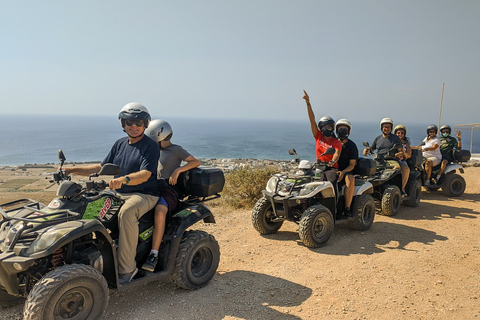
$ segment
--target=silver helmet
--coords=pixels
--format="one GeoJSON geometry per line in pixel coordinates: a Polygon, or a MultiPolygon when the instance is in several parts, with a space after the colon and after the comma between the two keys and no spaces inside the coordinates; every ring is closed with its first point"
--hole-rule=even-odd
{"type": "Polygon", "coordinates": [[[153,120],[145,131],[145,135],[147,136],[156,142],[160,142],[164,140],[170,140],[173,134],[173,131],[169,123],[163,120],[158,119],[154,120],[153,120]]]}

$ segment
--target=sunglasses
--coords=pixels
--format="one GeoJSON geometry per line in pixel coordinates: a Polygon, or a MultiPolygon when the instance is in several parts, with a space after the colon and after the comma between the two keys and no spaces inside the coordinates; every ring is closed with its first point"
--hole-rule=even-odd
{"type": "Polygon", "coordinates": [[[136,119],[134,120],[125,120],[125,125],[129,126],[133,126],[134,124],[138,127],[140,127],[144,125],[144,121],[142,120],[136,119]]]}
{"type": "Polygon", "coordinates": [[[434,130],[429,130],[428,133],[436,133],[436,131],[434,130]]]}

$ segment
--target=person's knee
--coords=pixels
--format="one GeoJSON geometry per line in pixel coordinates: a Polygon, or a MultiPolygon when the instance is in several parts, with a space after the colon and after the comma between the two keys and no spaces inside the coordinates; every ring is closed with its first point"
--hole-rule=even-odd
{"type": "Polygon", "coordinates": [[[155,208],[155,218],[165,218],[168,212],[168,208],[164,205],[162,204],[158,204],[155,208]]]}

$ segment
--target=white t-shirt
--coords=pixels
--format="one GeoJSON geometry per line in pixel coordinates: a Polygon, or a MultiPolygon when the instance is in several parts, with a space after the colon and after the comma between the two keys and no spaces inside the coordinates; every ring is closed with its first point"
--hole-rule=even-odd
{"type": "Polygon", "coordinates": [[[441,152],[439,147],[441,143],[439,138],[437,137],[435,137],[430,140],[429,141],[427,136],[423,141],[425,144],[426,145],[422,146],[423,155],[425,158],[434,157],[441,159],[442,159],[442,157],[441,152]],[[438,147],[436,150],[432,151],[424,151],[424,148],[432,148],[436,143],[438,147]]]}

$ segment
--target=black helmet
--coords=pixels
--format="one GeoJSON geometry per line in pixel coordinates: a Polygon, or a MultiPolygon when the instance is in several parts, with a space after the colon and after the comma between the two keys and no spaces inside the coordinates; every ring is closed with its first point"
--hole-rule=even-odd
{"type": "Polygon", "coordinates": [[[147,108],[141,104],[136,102],[130,102],[123,107],[120,112],[118,117],[123,128],[125,120],[132,120],[136,119],[143,120],[145,129],[147,128],[151,119],[151,117],[147,108]]]}
{"type": "Polygon", "coordinates": [[[442,125],[440,128],[440,132],[442,132],[442,130],[447,129],[448,129],[448,132],[451,133],[451,127],[448,125],[442,125]]]}
{"type": "Polygon", "coordinates": [[[332,125],[332,128],[335,124],[335,122],[332,117],[327,116],[323,116],[319,121],[318,124],[318,128],[320,129],[325,126],[328,125],[332,125]]]}
{"type": "Polygon", "coordinates": [[[428,126],[426,130],[428,136],[428,131],[431,130],[435,130],[435,134],[439,133],[438,132],[438,127],[436,125],[432,124],[428,126]]]}

